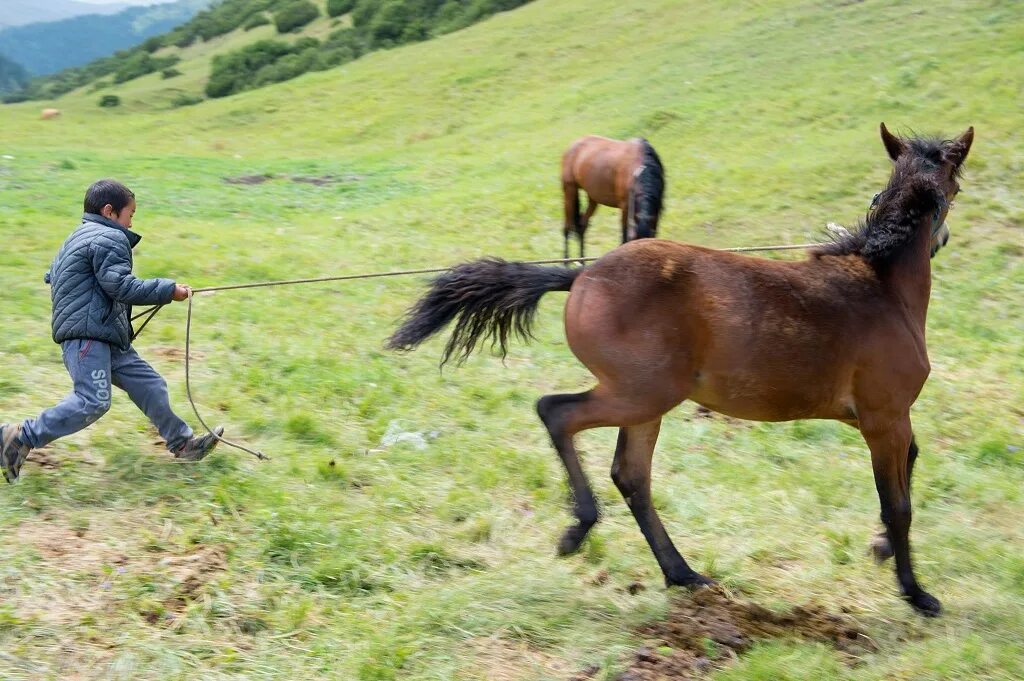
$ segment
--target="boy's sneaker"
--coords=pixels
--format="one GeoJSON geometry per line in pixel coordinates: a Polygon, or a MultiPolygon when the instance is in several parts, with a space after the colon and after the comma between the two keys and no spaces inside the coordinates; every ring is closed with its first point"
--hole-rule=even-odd
{"type": "Polygon", "coordinates": [[[224,433],[224,429],[221,425],[213,429],[213,433],[200,437],[193,437],[182,446],[173,452],[175,458],[184,461],[198,461],[206,457],[217,446],[219,439],[224,433]]]}
{"type": "Polygon", "coordinates": [[[13,483],[18,479],[22,465],[30,451],[29,447],[20,440],[21,425],[0,424],[0,469],[2,469],[5,480],[9,483],[13,483]]]}

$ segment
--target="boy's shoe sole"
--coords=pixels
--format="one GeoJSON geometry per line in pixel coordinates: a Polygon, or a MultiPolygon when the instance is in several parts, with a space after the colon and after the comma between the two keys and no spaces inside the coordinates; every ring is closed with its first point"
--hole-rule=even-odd
{"type": "Polygon", "coordinates": [[[224,427],[218,426],[213,429],[213,433],[197,438],[193,437],[180,449],[174,453],[175,459],[182,461],[196,462],[201,460],[214,450],[219,442],[218,438],[222,436],[224,432],[224,427]]]}
{"type": "Polygon", "coordinates": [[[3,472],[4,479],[9,483],[14,483],[19,477],[21,468],[30,450],[29,448],[20,442],[19,437],[21,429],[20,425],[0,424],[0,468],[3,472]]]}

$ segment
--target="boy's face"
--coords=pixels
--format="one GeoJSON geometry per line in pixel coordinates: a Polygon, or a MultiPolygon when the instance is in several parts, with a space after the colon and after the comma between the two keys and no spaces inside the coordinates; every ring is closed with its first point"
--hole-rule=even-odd
{"type": "Polygon", "coordinates": [[[112,204],[107,204],[102,208],[101,213],[103,216],[116,222],[123,227],[130,229],[132,226],[132,220],[136,210],[136,202],[133,198],[119,213],[113,210],[112,204]]]}

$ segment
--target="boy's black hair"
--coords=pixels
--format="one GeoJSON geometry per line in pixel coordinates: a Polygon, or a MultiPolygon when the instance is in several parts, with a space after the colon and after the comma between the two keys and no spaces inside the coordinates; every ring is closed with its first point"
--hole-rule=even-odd
{"type": "Polygon", "coordinates": [[[119,182],[109,179],[104,179],[93,183],[87,190],[84,201],[84,212],[99,215],[105,205],[110,204],[115,213],[120,213],[135,197],[134,193],[127,187],[119,182]]]}

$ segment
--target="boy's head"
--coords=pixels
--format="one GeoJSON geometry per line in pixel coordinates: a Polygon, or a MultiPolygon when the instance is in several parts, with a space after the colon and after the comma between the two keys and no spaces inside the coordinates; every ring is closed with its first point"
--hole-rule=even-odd
{"type": "Polygon", "coordinates": [[[132,219],[136,209],[135,194],[124,185],[114,180],[106,179],[93,183],[88,189],[85,196],[84,205],[85,212],[100,215],[116,222],[126,228],[132,228],[132,219]]]}

